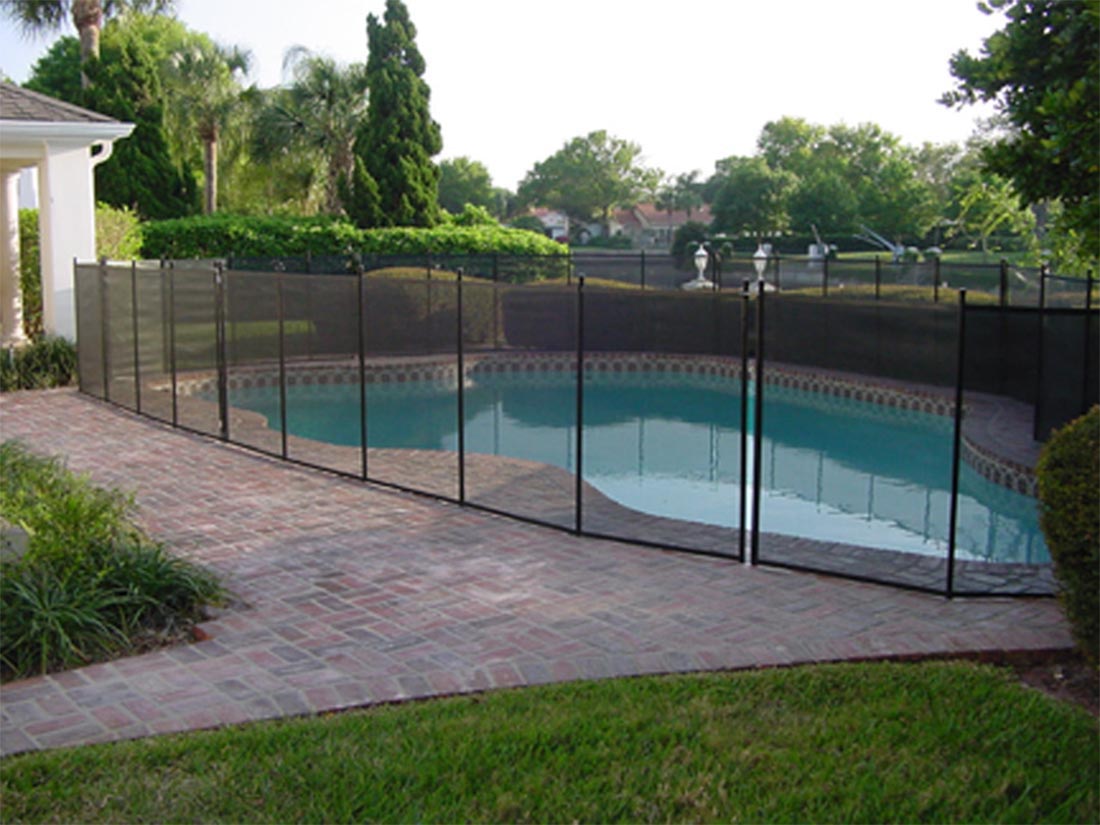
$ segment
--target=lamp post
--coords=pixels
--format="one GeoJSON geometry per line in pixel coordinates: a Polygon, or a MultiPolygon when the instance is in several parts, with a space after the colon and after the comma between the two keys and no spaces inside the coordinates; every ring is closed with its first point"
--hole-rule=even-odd
{"type": "Polygon", "coordinates": [[[704,276],[708,264],[709,256],[703,242],[700,242],[698,247],[693,257],[694,265],[698,273],[695,278],[682,284],[681,289],[688,290],[714,289],[714,284],[704,276]]]}

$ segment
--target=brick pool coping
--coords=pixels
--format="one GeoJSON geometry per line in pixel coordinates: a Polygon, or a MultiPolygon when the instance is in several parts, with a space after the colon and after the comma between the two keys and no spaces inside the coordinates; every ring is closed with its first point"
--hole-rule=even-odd
{"type": "Polygon", "coordinates": [[[559,681],[874,659],[1043,657],[1072,647],[1068,626],[1053,599],[955,599],[845,580],[585,538],[317,472],[170,427],[70,391],[0,394],[0,438],[18,438],[36,451],[63,456],[73,470],[90,474],[95,482],[134,491],[140,523],[175,553],[215,568],[236,596],[201,627],[205,641],[5,685],[0,692],[0,752],[7,754],[346,709],[378,703],[559,681]]]}

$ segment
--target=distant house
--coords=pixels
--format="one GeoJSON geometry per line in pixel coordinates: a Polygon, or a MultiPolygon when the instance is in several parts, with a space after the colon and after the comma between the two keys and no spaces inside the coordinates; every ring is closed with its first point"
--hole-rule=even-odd
{"type": "Polygon", "coordinates": [[[628,209],[620,210],[613,215],[611,223],[612,236],[621,234],[630,238],[635,248],[657,248],[666,249],[670,247],[676,230],[689,222],[696,222],[708,226],[712,219],[710,207],[705,205],[693,210],[689,213],[684,210],[668,212],[658,209],[653,203],[643,203],[628,209]]]}
{"type": "Polygon", "coordinates": [[[22,343],[22,304],[19,281],[20,250],[18,224],[19,192],[22,169],[37,169],[39,205],[39,226],[44,328],[49,333],[76,338],[73,278],[73,259],[91,260],[95,258],[95,222],[94,167],[110,157],[114,141],[129,136],[135,126],[4,82],[0,82],[0,223],[4,228],[0,243],[0,343],[10,345],[22,343]]]}
{"type": "Polygon", "coordinates": [[[539,219],[543,223],[548,237],[558,241],[568,241],[570,236],[570,221],[567,215],[559,211],[544,207],[535,207],[528,213],[539,219]]]}

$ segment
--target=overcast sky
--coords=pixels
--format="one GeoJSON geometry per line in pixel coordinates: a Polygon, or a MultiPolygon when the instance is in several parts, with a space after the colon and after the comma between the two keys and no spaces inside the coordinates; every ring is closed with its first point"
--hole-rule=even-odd
{"type": "MultiPolygon", "coordinates": [[[[496,184],[514,189],[526,172],[573,137],[599,129],[640,144],[646,162],[673,174],[698,169],[707,177],[720,157],[752,154],[763,124],[787,114],[821,124],[875,122],[908,143],[963,141],[973,132],[976,119],[991,114],[984,106],[956,112],[935,102],[953,83],[947,60],[961,47],[977,53],[984,38],[1003,25],[1003,15],[982,15],[974,0],[653,0],[406,0],[426,62],[433,117],[443,126],[443,158],[466,155],[487,165],[496,184]]],[[[255,61],[251,80],[264,88],[280,83],[283,52],[298,44],[347,62],[366,60],[366,14],[382,14],[385,0],[177,0],[178,15],[191,28],[208,33],[217,41],[249,48],[255,61]]],[[[0,70],[18,83],[26,80],[33,63],[57,36],[26,39],[9,20],[0,18],[0,70]]]]}

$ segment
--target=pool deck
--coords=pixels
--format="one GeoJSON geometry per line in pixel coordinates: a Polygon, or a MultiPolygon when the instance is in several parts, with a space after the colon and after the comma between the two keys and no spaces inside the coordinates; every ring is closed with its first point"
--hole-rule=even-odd
{"type": "Polygon", "coordinates": [[[1068,627],[1054,599],[973,598],[956,600],[883,586],[581,537],[288,464],[169,427],[68,390],[0,395],[0,439],[18,438],[37,451],[64,456],[73,470],[89,473],[95,482],[135,492],[141,524],[176,553],[216,568],[235,597],[199,628],[204,641],[6,685],[0,691],[0,750],[3,754],[124,739],[418,698],[562,681],[632,675],[782,666],[827,661],[967,656],[994,660],[1046,656],[1073,646],[1068,627]]]}

